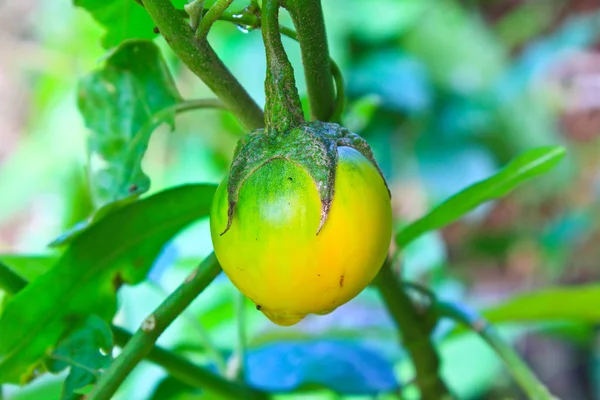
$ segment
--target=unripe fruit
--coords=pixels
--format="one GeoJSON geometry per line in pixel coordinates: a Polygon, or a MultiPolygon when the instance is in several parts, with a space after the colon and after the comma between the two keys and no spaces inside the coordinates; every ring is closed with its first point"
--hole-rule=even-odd
{"type": "Polygon", "coordinates": [[[386,256],[392,233],[392,214],[389,193],[384,180],[376,166],[360,152],[350,147],[337,147],[338,157],[335,173],[334,195],[326,221],[318,233],[322,212],[322,202],[314,180],[304,168],[287,159],[273,158],[254,171],[245,181],[241,187],[229,229],[222,234],[228,224],[228,204],[227,177],[219,186],[213,202],[210,224],[215,253],[224,271],[236,287],[256,304],[257,308],[276,324],[286,326],[295,324],[311,313],[326,314],[355,297],[368,285],[378,272],[386,256]]]}

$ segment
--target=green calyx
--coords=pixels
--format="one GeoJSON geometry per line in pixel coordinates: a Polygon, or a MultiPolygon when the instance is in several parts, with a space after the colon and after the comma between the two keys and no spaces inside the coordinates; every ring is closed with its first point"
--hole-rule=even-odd
{"type": "Polygon", "coordinates": [[[352,147],[373,163],[386,182],[368,144],[363,138],[338,124],[316,121],[307,123],[304,119],[300,100],[295,83],[293,68],[286,55],[279,32],[278,11],[281,5],[280,0],[264,0],[262,11],[262,29],[267,58],[267,71],[265,83],[266,98],[265,117],[265,128],[253,131],[239,141],[235,151],[227,185],[228,197],[228,223],[221,235],[225,234],[231,226],[241,187],[248,178],[263,165],[276,158],[288,160],[306,170],[315,183],[321,202],[321,217],[317,235],[324,226],[333,200],[338,156],[337,147],[342,146],[352,147]]]}
{"type": "Polygon", "coordinates": [[[363,138],[338,124],[316,121],[305,123],[283,134],[273,135],[262,129],[254,131],[240,140],[234,154],[234,160],[231,166],[227,189],[228,193],[228,221],[227,226],[221,235],[225,234],[232,224],[235,209],[243,183],[258,169],[273,159],[282,158],[302,167],[311,177],[315,183],[321,202],[321,217],[317,235],[325,224],[334,197],[335,177],[338,159],[338,146],[347,146],[355,149],[373,163],[385,180],[368,144],[363,138]]]}

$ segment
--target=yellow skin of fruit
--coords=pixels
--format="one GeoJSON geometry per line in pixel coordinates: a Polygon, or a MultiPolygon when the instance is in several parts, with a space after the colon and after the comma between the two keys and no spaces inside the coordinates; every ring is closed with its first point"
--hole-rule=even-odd
{"type": "Polygon", "coordinates": [[[243,183],[230,229],[221,236],[227,225],[227,177],[219,186],[213,201],[210,219],[211,234],[216,256],[226,274],[235,286],[255,304],[275,324],[285,326],[295,325],[309,314],[327,314],[357,296],[376,276],[386,257],[392,234],[392,214],[390,198],[383,179],[373,164],[359,152],[349,147],[339,147],[334,196],[328,217],[321,231],[317,234],[321,213],[321,204],[315,183],[301,167],[287,160],[276,158],[263,165],[243,183]]]}

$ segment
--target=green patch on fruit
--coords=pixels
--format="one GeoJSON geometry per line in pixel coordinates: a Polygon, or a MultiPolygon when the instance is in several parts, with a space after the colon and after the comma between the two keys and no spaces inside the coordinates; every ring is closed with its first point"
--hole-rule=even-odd
{"type": "Polygon", "coordinates": [[[321,217],[317,235],[325,224],[334,195],[335,181],[335,175],[338,158],[337,147],[342,146],[350,147],[358,151],[370,161],[376,167],[383,179],[382,173],[367,142],[360,136],[337,124],[315,121],[304,123],[284,133],[269,133],[263,129],[256,130],[240,140],[235,151],[227,188],[228,192],[228,223],[221,235],[225,234],[230,228],[241,188],[245,181],[262,166],[274,159],[281,158],[301,166],[310,176],[314,182],[318,191],[321,202],[321,217]]]}

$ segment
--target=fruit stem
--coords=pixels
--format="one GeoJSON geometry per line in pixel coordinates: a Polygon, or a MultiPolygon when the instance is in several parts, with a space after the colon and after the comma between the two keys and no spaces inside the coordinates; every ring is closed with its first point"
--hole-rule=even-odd
{"type": "Polygon", "coordinates": [[[439,373],[440,359],[430,337],[430,329],[429,322],[417,310],[392,270],[389,258],[384,264],[373,283],[378,289],[387,309],[401,333],[403,346],[408,352],[412,360],[416,373],[415,381],[421,392],[421,399],[428,400],[452,399],[449,390],[439,373]]]}
{"type": "Polygon", "coordinates": [[[265,83],[266,101],[265,116],[266,134],[284,133],[304,122],[303,112],[299,95],[296,87],[293,68],[285,52],[281,39],[278,19],[280,0],[267,0],[263,3],[262,16],[262,34],[266,52],[267,68],[265,83]]]}
{"type": "Polygon", "coordinates": [[[298,40],[300,44],[311,114],[312,118],[321,121],[330,121],[334,113],[336,98],[333,82],[324,18],[321,4],[321,0],[285,0],[284,6],[289,12],[298,35],[298,40]]]}

